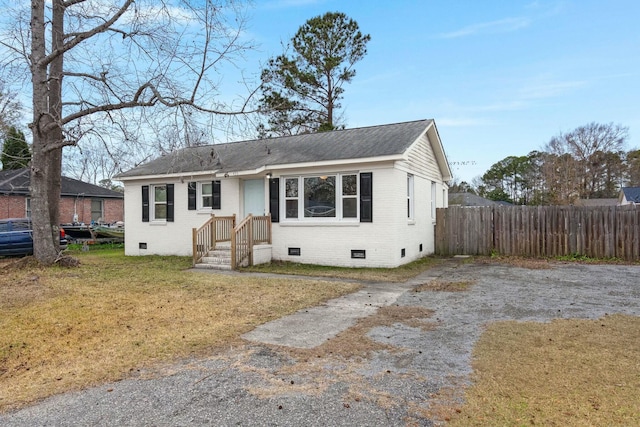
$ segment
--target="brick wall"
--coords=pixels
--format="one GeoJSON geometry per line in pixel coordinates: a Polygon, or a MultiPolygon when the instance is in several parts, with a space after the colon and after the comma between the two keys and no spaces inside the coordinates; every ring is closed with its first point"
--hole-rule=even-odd
{"type": "MultiPolygon", "coordinates": [[[[92,218],[91,211],[91,198],[80,198],[62,197],[60,207],[60,223],[69,223],[73,222],[74,214],[77,214],[78,222],[90,224],[92,218]]],[[[123,199],[97,199],[103,201],[103,213],[102,222],[111,223],[118,221],[123,221],[124,215],[124,203],[123,199]]]]}
{"type": "Polygon", "coordinates": [[[26,216],[26,202],[24,196],[16,196],[0,195],[0,219],[13,218],[22,218],[26,216]]]}
{"type": "MultiPolygon", "coordinates": [[[[77,213],[79,222],[91,223],[91,198],[62,197],[60,205],[60,223],[70,223],[73,221],[74,213],[77,213]]],[[[16,196],[0,195],[0,219],[13,218],[22,218],[27,216],[26,209],[26,196],[16,196]]],[[[103,201],[103,222],[110,223],[124,220],[124,199],[99,199],[103,201]]]]}

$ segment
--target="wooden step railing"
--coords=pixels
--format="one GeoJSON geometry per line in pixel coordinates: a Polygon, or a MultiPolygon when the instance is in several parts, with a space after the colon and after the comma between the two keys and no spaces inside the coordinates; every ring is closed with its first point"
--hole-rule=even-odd
{"type": "Polygon", "coordinates": [[[264,243],[271,244],[272,240],[272,231],[271,216],[254,216],[250,214],[236,226],[236,216],[217,216],[213,215],[199,228],[192,228],[193,256],[193,265],[199,263],[208,252],[215,249],[218,242],[231,241],[231,269],[237,269],[240,265],[253,265],[253,249],[256,244],[264,243]]]}
{"type": "Polygon", "coordinates": [[[218,242],[232,241],[233,231],[236,225],[236,216],[218,216],[212,215],[201,227],[192,229],[193,259],[193,265],[197,264],[210,251],[215,249],[218,242]]]}
{"type": "Polygon", "coordinates": [[[253,265],[253,249],[256,244],[261,243],[271,244],[272,240],[271,229],[271,215],[261,216],[254,216],[251,214],[245,218],[235,227],[231,236],[231,265],[232,269],[236,269],[241,266],[246,265],[253,265]]]}

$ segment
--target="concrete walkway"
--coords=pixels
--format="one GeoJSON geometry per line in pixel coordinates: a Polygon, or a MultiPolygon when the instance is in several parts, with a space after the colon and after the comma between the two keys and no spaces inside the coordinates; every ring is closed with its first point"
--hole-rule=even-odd
{"type": "Polygon", "coordinates": [[[451,260],[429,270],[408,281],[400,283],[392,282],[375,282],[333,278],[285,275],[262,273],[246,273],[212,270],[201,270],[215,274],[248,275],[273,278],[290,278],[325,281],[340,281],[361,283],[364,288],[354,293],[348,294],[311,308],[301,310],[293,314],[275,320],[259,326],[251,332],[244,334],[242,338],[252,342],[307,349],[317,347],[355,324],[357,320],[374,314],[378,308],[394,304],[400,296],[417,285],[441,276],[458,265],[455,260],[451,260]]]}

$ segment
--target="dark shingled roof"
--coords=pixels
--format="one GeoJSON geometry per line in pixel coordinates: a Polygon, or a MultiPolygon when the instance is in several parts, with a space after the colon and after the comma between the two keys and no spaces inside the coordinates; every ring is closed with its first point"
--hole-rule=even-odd
{"type": "Polygon", "coordinates": [[[175,173],[214,171],[221,173],[257,170],[266,166],[270,166],[340,160],[346,160],[399,155],[405,152],[429,126],[434,120],[420,120],[416,121],[376,126],[258,140],[254,140],[187,148],[163,156],[116,176],[116,179],[122,178],[175,173]]]}
{"type": "Polygon", "coordinates": [[[499,203],[482,197],[471,193],[448,193],[448,204],[451,206],[489,206],[498,205],[499,203]]]}
{"type": "Polygon", "coordinates": [[[635,203],[640,203],[640,187],[623,187],[622,190],[624,194],[627,201],[635,203]]]}
{"type": "MultiPolygon", "coordinates": [[[[61,182],[61,196],[73,196],[84,195],[85,197],[108,198],[118,198],[122,199],[124,197],[123,193],[118,192],[98,186],[63,176],[61,182]]],[[[29,188],[30,182],[30,169],[26,168],[21,169],[0,171],[0,194],[25,195],[31,194],[29,188]]]]}

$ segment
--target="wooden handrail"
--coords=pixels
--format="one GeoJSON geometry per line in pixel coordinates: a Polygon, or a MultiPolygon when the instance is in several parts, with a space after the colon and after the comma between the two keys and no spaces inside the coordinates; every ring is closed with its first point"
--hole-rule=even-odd
{"type": "Polygon", "coordinates": [[[271,225],[271,215],[259,216],[254,216],[251,214],[245,218],[234,228],[231,240],[231,263],[232,269],[236,269],[242,265],[247,261],[247,265],[253,265],[253,249],[256,243],[266,243],[271,244],[272,240],[271,225]]]}
{"type": "Polygon", "coordinates": [[[254,216],[250,214],[236,226],[236,216],[219,216],[212,215],[201,227],[192,229],[192,243],[193,265],[197,264],[210,251],[215,249],[218,242],[231,241],[231,268],[236,269],[243,264],[253,265],[253,249],[256,243],[272,244],[272,224],[270,215],[260,216],[254,216]]]}
{"type": "Polygon", "coordinates": [[[197,264],[208,252],[215,249],[217,242],[231,241],[236,220],[235,214],[231,216],[222,216],[218,217],[213,214],[201,227],[192,229],[192,247],[193,265],[197,264]]]}

